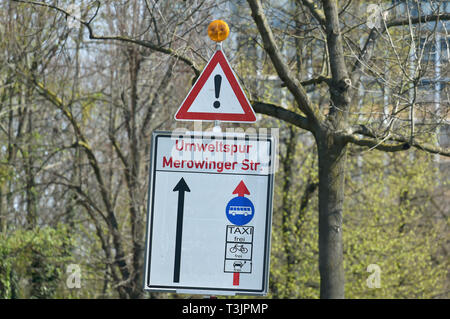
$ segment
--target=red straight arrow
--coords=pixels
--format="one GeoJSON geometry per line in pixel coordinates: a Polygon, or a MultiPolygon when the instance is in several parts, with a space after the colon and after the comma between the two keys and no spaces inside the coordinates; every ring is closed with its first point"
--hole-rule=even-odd
{"type": "Polygon", "coordinates": [[[239,286],[240,277],[240,273],[238,272],[234,272],[233,275],[233,285],[235,286],[239,286]]]}
{"type": "Polygon", "coordinates": [[[242,180],[241,181],[233,192],[232,194],[238,194],[238,197],[243,197],[246,195],[244,194],[250,195],[250,193],[245,184],[242,180]]]}

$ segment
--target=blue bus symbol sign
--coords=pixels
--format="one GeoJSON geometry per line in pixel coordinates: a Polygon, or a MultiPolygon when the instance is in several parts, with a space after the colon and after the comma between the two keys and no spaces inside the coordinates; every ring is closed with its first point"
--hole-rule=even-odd
{"type": "Polygon", "coordinates": [[[240,226],[244,225],[250,222],[254,215],[255,211],[253,203],[249,199],[245,197],[244,198],[245,194],[250,194],[242,180],[238,186],[233,193],[239,195],[229,201],[226,207],[226,215],[229,221],[235,225],[240,226]]]}
{"type": "Polygon", "coordinates": [[[244,197],[235,197],[229,201],[226,207],[226,215],[229,221],[233,224],[239,226],[245,225],[251,221],[254,215],[254,207],[252,203],[248,198],[244,197]]]}

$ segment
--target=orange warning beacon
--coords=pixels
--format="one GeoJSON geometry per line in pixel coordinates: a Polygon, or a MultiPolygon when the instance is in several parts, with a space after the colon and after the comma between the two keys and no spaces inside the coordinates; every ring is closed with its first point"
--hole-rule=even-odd
{"type": "Polygon", "coordinates": [[[221,42],[225,40],[228,36],[230,31],[228,25],[225,21],[221,20],[214,20],[209,24],[208,29],[208,35],[211,39],[212,40],[216,42],[221,42]]]}

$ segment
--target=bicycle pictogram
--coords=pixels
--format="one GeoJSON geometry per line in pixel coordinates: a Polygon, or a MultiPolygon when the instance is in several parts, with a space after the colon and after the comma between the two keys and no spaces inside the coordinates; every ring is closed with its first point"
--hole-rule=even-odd
{"type": "Polygon", "coordinates": [[[248,250],[243,244],[239,245],[237,243],[229,249],[231,253],[237,253],[235,252],[239,251],[244,254],[248,252],[248,250]]]}

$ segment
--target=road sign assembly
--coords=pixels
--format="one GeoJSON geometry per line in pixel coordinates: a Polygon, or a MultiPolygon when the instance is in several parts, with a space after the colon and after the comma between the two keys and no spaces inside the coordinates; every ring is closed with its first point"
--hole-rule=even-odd
{"type": "Polygon", "coordinates": [[[191,121],[195,120],[231,122],[255,122],[256,118],[255,114],[240,85],[235,74],[229,64],[224,54],[221,50],[217,50],[212,57],[202,72],[175,115],[175,120],[187,120],[191,121]]]}
{"type": "Polygon", "coordinates": [[[144,281],[144,289],[154,291],[223,295],[243,294],[266,295],[268,287],[273,186],[274,140],[271,136],[230,133],[195,132],[184,134],[169,132],[154,132],[152,138],[146,255],[144,281]]]}

